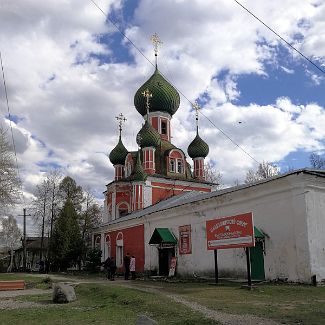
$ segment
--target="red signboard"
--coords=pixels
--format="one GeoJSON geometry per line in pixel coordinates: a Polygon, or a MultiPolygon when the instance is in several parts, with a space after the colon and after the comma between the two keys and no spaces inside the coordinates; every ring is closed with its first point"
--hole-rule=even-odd
{"type": "Polygon", "coordinates": [[[251,212],[247,213],[233,216],[229,216],[211,220],[206,221],[207,245],[208,250],[245,247],[255,246],[254,235],[253,217],[251,212]]]}
{"type": "Polygon", "coordinates": [[[182,254],[191,254],[191,225],[186,225],[184,226],[180,226],[179,229],[179,253],[182,254]]]}

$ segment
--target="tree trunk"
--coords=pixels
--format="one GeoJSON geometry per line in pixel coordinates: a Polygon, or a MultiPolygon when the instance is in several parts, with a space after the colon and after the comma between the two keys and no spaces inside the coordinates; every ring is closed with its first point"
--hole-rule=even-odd
{"type": "Polygon", "coordinates": [[[43,251],[44,235],[45,220],[46,210],[46,199],[44,199],[43,206],[43,211],[42,228],[41,240],[40,255],[40,261],[42,261],[43,257],[43,251]]]}
{"type": "Polygon", "coordinates": [[[10,249],[10,263],[7,269],[7,271],[8,273],[12,271],[13,261],[13,249],[10,249]]]}

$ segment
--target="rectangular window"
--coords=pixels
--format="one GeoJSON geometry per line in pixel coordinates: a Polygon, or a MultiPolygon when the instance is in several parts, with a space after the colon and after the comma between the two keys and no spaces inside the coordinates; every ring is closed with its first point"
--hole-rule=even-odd
{"type": "Polygon", "coordinates": [[[161,121],[161,134],[165,134],[163,135],[167,134],[167,123],[165,121],[161,121]]]}
{"type": "Polygon", "coordinates": [[[177,172],[179,173],[183,173],[183,165],[181,160],[178,160],[177,163],[177,172]]]}
{"type": "Polygon", "coordinates": [[[175,160],[174,159],[170,159],[170,172],[175,172],[175,160]]]}

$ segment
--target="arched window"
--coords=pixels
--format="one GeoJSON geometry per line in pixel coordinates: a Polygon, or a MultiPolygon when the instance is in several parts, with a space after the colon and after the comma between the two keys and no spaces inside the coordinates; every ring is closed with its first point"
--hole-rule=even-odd
{"type": "Polygon", "coordinates": [[[176,173],[184,174],[185,172],[185,165],[184,167],[185,160],[184,155],[181,151],[177,149],[174,149],[170,151],[169,156],[169,172],[176,173]]]}
{"type": "Polygon", "coordinates": [[[121,232],[119,232],[116,238],[116,266],[118,267],[122,267],[123,265],[123,257],[124,251],[123,246],[124,248],[123,237],[123,233],[121,232]]]}
{"type": "Polygon", "coordinates": [[[95,248],[96,248],[100,249],[101,247],[101,237],[99,236],[97,236],[95,240],[95,248]]]}
{"type": "Polygon", "coordinates": [[[128,214],[130,210],[129,204],[126,202],[122,202],[117,205],[117,218],[123,217],[124,216],[128,214]]]}
{"type": "Polygon", "coordinates": [[[111,242],[110,235],[107,235],[105,239],[104,255],[104,258],[106,261],[107,257],[111,257],[111,242]]]}

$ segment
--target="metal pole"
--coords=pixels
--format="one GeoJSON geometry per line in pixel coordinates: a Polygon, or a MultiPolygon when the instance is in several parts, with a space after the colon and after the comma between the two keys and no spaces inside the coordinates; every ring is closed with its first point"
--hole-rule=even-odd
{"type": "Polygon", "coordinates": [[[218,272],[218,262],[217,253],[217,249],[214,250],[214,254],[215,270],[215,283],[217,284],[219,283],[218,272]]]}
{"type": "Polygon", "coordinates": [[[23,271],[26,271],[26,266],[27,268],[26,261],[26,210],[24,207],[23,212],[23,271]]]}
{"type": "Polygon", "coordinates": [[[251,274],[251,268],[250,255],[250,251],[249,247],[246,247],[245,249],[246,253],[247,269],[247,275],[248,287],[250,288],[252,287],[251,274]]]}

